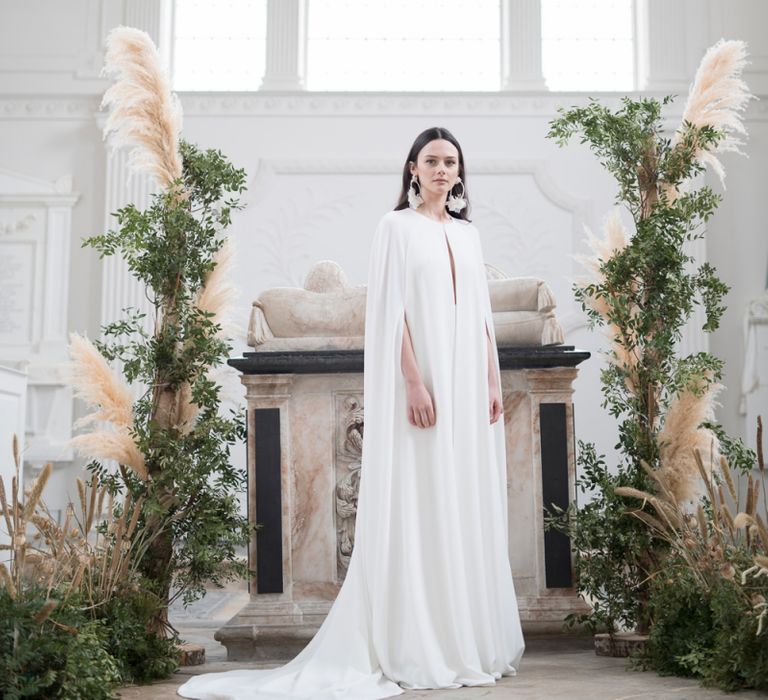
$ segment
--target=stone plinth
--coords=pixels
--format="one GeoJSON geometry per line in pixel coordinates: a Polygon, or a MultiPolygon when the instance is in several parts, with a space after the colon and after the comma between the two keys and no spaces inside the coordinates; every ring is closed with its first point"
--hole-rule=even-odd
{"type": "Polygon", "coordinates": [[[649,635],[643,635],[632,632],[624,632],[611,635],[607,633],[594,634],[595,653],[599,656],[622,657],[628,657],[643,651],[647,644],[649,639],[649,635]]]}
{"type": "MultiPolygon", "coordinates": [[[[248,409],[248,519],[262,525],[249,547],[249,562],[256,575],[249,583],[251,601],[214,636],[227,647],[229,660],[290,658],[303,648],[323,621],[344,579],[353,544],[363,431],[363,353],[359,350],[303,352],[256,352],[229,362],[243,373],[248,409]]],[[[572,390],[577,364],[590,356],[569,346],[541,348],[500,348],[508,472],[509,552],[524,631],[561,631],[565,615],[586,609],[572,588],[572,559],[567,537],[543,531],[543,504],[553,502],[564,507],[573,499],[575,477],[572,390]]]]}

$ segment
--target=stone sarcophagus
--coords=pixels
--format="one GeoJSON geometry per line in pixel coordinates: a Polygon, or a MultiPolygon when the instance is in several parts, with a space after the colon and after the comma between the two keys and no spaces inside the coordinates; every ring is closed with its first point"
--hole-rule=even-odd
{"type": "MultiPolygon", "coordinates": [[[[364,428],[363,351],[365,288],[348,286],[338,265],[325,260],[313,268],[303,289],[281,288],[265,291],[255,303],[248,336],[254,351],[229,362],[241,371],[248,404],[248,508],[250,521],[262,524],[249,549],[249,562],[256,575],[250,582],[250,602],[215,635],[227,647],[229,660],[286,660],[298,653],[319,628],[343,581],[353,546],[364,428]]],[[[500,270],[486,266],[501,367],[508,474],[509,553],[524,630],[560,632],[565,615],[586,609],[574,590],[569,539],[560,533],[543,531],[544,504],[567,505],[574,497],[574,451],[572,385],[578,366],[590,354],[562,344],[562,334],[554,313],[555,301],[545,283],[533,278],[507,278],[500,270]]]]}

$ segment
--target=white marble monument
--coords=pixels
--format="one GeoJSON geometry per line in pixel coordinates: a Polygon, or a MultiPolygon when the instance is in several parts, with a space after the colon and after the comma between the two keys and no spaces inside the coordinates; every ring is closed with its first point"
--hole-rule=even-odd
{"type": "MultiPolygon", "coordinates": [[[[248,408],[248,511],[250,520],[263,526],[249,545],[249,561],[256,574],[249,583],[251,601],[215,635],[228,649],[228,659],[289,659],[315,634],[343,582],[353,546],[364,427],[363,356],[365,286],[348,286],[342,270],[332,261],[322,261],[311,270],[303,288],[278,288],[265,291],[254,304],[248,341],[256,350],[229,362],[243,372],[248,408]]],[[[574,452],[572,387],[577,365],[590,354],[562,345],[562,332],[554,314],[555,301],[546,283],[534,278],[508,278],[499,269],[487,267],[502,374],[508,472],[509,551],[524,628],[529,631],[557,632],[567,614],[586,608],[573,589],[572,558],[566,536],[542,530],[544,503],[564,506],[574,498],[574,452]]]]}

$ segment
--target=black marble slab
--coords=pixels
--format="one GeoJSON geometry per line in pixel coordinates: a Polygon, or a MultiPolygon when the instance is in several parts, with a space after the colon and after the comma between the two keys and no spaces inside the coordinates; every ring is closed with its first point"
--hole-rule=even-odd
{"type": "MultiPolygon", "coordinates": [[[[364,368],[364,353],[362,349],[350,350],[285,351],[273,352],[245,352],[242,357],[228,359],[228,364],[245,374],[281,374],[304,373],[315,374],[349,372],[362,372],[364,368]]],[[[590,357],[592,353],[567,345],[541,347],[499,347],[499,360],[501,369],[516,369],[562,367],[574,367],[590,357]]]]}

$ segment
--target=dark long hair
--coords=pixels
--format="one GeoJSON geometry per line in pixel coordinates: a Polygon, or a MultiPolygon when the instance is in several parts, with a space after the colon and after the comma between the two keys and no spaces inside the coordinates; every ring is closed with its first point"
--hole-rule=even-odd
{"type": "MultiPolygon", "coordinates": [[[[418,155],[425,145],[434,140],[439,139],[447,140],[455,146],[458,152],[459,176],[462,182],[455,184],[447,196],[454,194],[458,195],[462,190],[462,183],[464,187],[464,198],[467,202],[467,206],[457,213],[451,211],[446,208],[446,212],[451,216],[457,219],[461,219],[469,222],[468,213],[471,207],[466,186],[466,180],[464,162],[462,150],[456,138],[446,129],[442,127],[432,127],[425,130],[418,135],[410,149],[403,170],[401,191],[394,210],[401,210],[409,207],[407,194],[410,187],[411,176],[409,162],[417,163],[418,155]]],[[[415,184],[416,192],[420,191],[419,185],[415,184]]]]}

